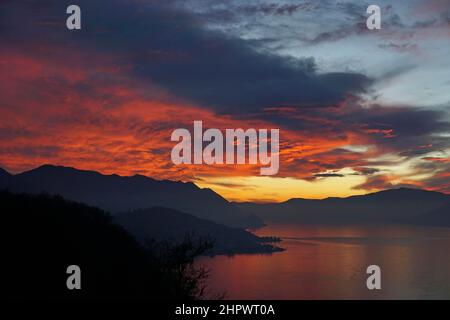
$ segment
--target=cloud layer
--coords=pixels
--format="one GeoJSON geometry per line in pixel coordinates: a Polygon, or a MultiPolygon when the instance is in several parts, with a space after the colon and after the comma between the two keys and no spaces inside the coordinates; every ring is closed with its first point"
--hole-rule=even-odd
{"type": "MultiPolygon", "coordinates": [[[[359,176],[366,181],[352,187],[369,191],[403,185],[413,186],[449,192],[448,169],[450,123],[447,108],[377,102],[368,98],[380,79],[344,68],[339,71],[320,72],[315,57],[308,56],[296,57],[283,55],[276,51],[264,50],[252,40],[240,37],[211,26],[205,18],[211,11],[201,14],[180,7],[179,2],[131,1],[81,1],[83,30],[71,33],[65,27],[67,1],[5,1],[1,3],[0,54],[0,164],[13,171],[20,171],[47,162],[97,170],[107,173],[133,174],[138,173],[164,178],[206,182],[209,177],[237,177],[258,175],[259,169],[254,166],[200,166],[176,167],[170,161],[170,131],[180,127],[191,128],[193,120],[203,120],[204,127],[227,128],[281,128],[280,177],[290,177],[315,182],[359,176]]],[[[300,13],[305,14],[321,6],[306,3],[295,5],[286,3],[242,6],[239,12],[242,16],[264,15],[286,19],[300,13]]],[[[359,6],[350,4],[340,8],[354,17],[353,23],[358,23],[359,6]]],[[[334,37],[318,35],[320,43],[334,41],[334,37]]],[[[228,188],[238,190],[238,183],[227,183],[228,188]]],[[[392,17],[391,24],[395,30],[401,27],[392,17]]]]}

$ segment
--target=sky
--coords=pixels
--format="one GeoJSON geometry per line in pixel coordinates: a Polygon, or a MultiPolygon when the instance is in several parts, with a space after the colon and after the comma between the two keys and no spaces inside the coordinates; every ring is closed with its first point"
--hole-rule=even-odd
{"type": "Polygon", "coordinates": [[[155,178],[195,182],[199,187],[212,189],[231,201],[283,201],[293,197],[316,198],[362,194],[390,188],[411,187],[450,193],[450,0],[408,1],[339,1],[169,0],[163,1],[145,0],[7,1],[0,2],[0,166],[14,174],[45,164],[63,165],[110,174],[131,175],[140,174],[155,178]],[[280,128],[280,170],[276,176],[262,177],[256,165],[174,165],[169,157],[174,144],[169,138],[176,127],[192,129],[194,120],[203,120],[203,128],[280,128]],[[82,15],[82,30],[70,31],[66,28],[66,7],[72,4],[80,5],[82,15]],[[382,14],[382,30],[366,29],[368,4],[379,4],[382,14]]]}

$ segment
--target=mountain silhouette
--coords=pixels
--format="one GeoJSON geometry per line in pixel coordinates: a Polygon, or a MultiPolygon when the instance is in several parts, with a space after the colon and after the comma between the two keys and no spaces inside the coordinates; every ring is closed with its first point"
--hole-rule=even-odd
{"type": "Polygon", "coordinates": [[[255,214],[268,223],[272,222],[318,224],[355,224],[378,223],[420,223],[424,225],[439,224],[450,226],[447,221],[450,211],[444,212],[450,202],[450,195],[441,193],[416,189],[401,188],[382,191],[365,195],[342,198],[327,198],[322,200],[300,199],[291,199],[285,202],[268,204],[244,203],[235,203],[239,208],[248,214],[255,214]],[[440,210],[438,214],[430,215],[434,210],[440,210]]]}
{"type": "Polygon", "coordinates": [[[445,205],[431,211],[413,218],[411,221],[412,223],[420,225],[425,225],[445,227],[450,227],[450,203],[445,205]]]}
{"type": "Polygon", "coordinates": [[[10,185],[12,177],[12,175],[5,170],[1,168],[0,169],[0,188],[10,185]]]}
{"type": "Polygon", "coordinates": [[[273,241],[273,239],[268,239],[262,238],[239,228],[233,228],[219,224],[168,208],[155,207],[153,208],[136,210],[131,212],[119,213],[114,216],[115,221],[121,225],[143,243],[148,239],[153,239],[157,241],[166,241],[177,244],[183,241],[186,235],[190,235],[193,238],[211,240],[214,245],[211,253],[218,254],[253,253],[268,253],[282,250],[267,244],[264,244],[265,240],[273,241]]]}
{"type": "Polygon", "coordinates": [[[0,188],[6,188],[16,192],[37,193],[46,192],[52,194],[58,194],[70,200],[81,202],[98,207],[109,212],[114,213],[157,206],[176,209],[212,221],[235,227],[258,227],[263,225],[262,221],[255,216],[245,215],[235,206],[210,189],[201,189],[192,183],[188,183],[165,180],[157,180],[141,175],[130,176],[104,175],[94,171],[88,171],[67,167],[48,165],[44,165],[35,169],[12,176],[3,170],[0,176],[0,188]]]}
{"type": "Polygon", "coordinates": [[[192,260],[184,258],[192,251],[199,252],[197,247],[190,247],[189,242],[178,248],[185,250],[153,251],[142,245],[122,227],[114,223],[111,216],[100,209],[69,201],[57,196],[21,194],[0,191],[0,209],[2,213],[1,252],[2,292],[10,298],[43,299],[55,298],[59,300],[64,299],[155,299],[191,300],[198,298],[199,283],[196,274],[187,272],[186,266],[191,264],[192,260]],[[80,266],[81,272],[81,290],[68,290],[66,283],[68,276],[66,269],[72,265],[80,266]]]}

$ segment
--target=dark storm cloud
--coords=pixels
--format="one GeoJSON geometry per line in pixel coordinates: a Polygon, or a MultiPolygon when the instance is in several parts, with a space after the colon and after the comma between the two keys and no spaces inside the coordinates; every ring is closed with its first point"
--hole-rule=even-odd
{"type": "MultiPolygon", "coordinates": [[[[2,4],[2,14],[7,18],[0,34],[10,41],[19,45],[29,42],[47,44],[72,50],[91,50],[104,53],[116,58],[116,64],[127,65],[131,63],[130,72],[134,76],[167,89],[172,95],[203,106],[227,113],[254,111],[264,107],[281,105],[300,106],[304,105],[319,106],[335,104],[351,93],[363,92],[371,80],[362,74],[344,73],[317,74],[313,59],[300,60],[255,52],[246,41],[228,37],[222,34],[208,30],[189,14],[150,2],[140,1],[91,1],[81,0],[77,2],[82,9],[82,30],[78,32],[70,32],[65,29],[65,9],[69,2],[63,1],[24,1],[19,4],[8,2],[2,4]],[[22,16],[24,20],[16,21],[6,17],[22,16]]],[[[289,12],[295,8],[275,8],[275,12],[289,12]]],[[[57,52],[45,52],[45,54],[57,54],[57,52]]]]}
{"type": "Polygon", "coordinates": [[[325,134],[335,137],[340,135],[345,136],[348,131],[356,133],[388,152],[397,152],[400,156],[413,157],[443,149],[450,145],[450,138],[444,133],[450,133],[450,124],[447,111],[435,109],[425,109],[414,107],[383,107],[375,105],[368,108],[360,106],[358,101],[342,107],[316,109],[312,108],[293,111],[285,115],[281,112],[270,112],[262,116],[286,128],[305,131],[316,132],[318,127],[325,134]]]}
{"type": "Polygon", "coordinates": [[[239,11],[245,14],[257,14],[261,13],[267,15],[291,15],[299,11],[308,11],[312,10],[316,5],[310,2],[305,2],[303,3],[291,4],[269,3],[257,5],[253,5],[238,7],[239,11]]]}
{"type": "Polygon", "coordinates": [[[365,167],[362,167],[358,168],[353,168],[354,171],[356,171],[355,175],[362,175],[367,176],[372,175],[379,172],[380,170],[376,168],[365,167]]]}
{"type": "Polygon", "coordinates": [[[302,179],[313,181],[319,178],[334,177],[343,177],[344,175],[338,172],[340,169],[348,167],[358,167],[364,165],[366,162],[363,154],[338,148],[328,151],[304,157],[299,157],[285,164],[282,169],[288,172],[295,172],[299,168],[303,168],[304,172],[308,172],[308,174],[302,175],[302,179]]]}
{"type": "Polygon", "coordinates": [[[337,177],[343,177],[346,175],[335,173],[321,173],[319,174],[315,174],[314,177],[316,178],[320,178],[337,177]]]}
{"type": "MultiPolygon", "coordinates": [[[[289,108],[278,108],[269,110],[257,116],[282,128],[292,130],[302,134],[306,137],[319,136],[345,140],[349,137],[357,137],[358,141],[353,139],[353,143],[374,146],[379,154],[386,153],[395,154],[403,158],[414,158],[448,148],[450,141],[448,134],[450,130],[449,114],[445,110],[410,107],[380,106],[375,105],[368,107],[361,106],[360,102],[357,98],[356,101],[346,103],[334,107],[324,108],[302,108],[301,110],[289,108]]],[[[364,154],[353,157],[352,152],[338,149],[333,155],[333,160],[329,162],[326,161],[328,154],[319,154],[314,162],[298,163],[299,159],[291,163],[296,166],[316,164],[315,172],[325,169],[332,170],[347,167],[357,168],[368,166],[364,161],[364,154]]],[[[353,169],[363,175],[370,175],[377,172],[353,169]]],[[[371,162],[370,166],[391,164],[375,163],[371,162]]]]}
{"type": "Polygon", "coordinates": [[[432,132],[441,132],[449,129],[449,122],[444,119],[444,112],[436,110],[426,110],[407,108],[394,107],[389,109],[376,107],[372,109],[372,112],[365,113],[362,109],[359,113],[355,113],[355,116],[359,118],[358,120],[364,120],[376,127],[378,125],[380,129],[387,128],[391,128],[395,129],[395,134],[405,136],[419,136],[426,135],[432,132]]]}
{"type": "Polygon", "coordinates": [[[448,113],[441,110],[427,110],[415,108],[399,107],[374,107],[368,110],[362,109],[358,112],[353,113],[352,119],[357,123],[364,124],[366,129],[377,142],[378,146],[383,146],[392,150],[396,150],[406,156],[413,156],[444,148],[449,145],[449,138],[445,136],[440,136],[439,134],[450,132],[450,123],[448,120],[448,113]]]}

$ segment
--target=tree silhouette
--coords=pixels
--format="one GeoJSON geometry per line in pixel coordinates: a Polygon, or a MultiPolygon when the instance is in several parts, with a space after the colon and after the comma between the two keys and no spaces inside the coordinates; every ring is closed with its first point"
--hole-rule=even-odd
{"type": "Polygon", "coordinates": [[[2,214],[1,232],[3,237],[1,254],[2,258],[3,279],[1,289],[6,296],[14,298],[99,299],[132,299],[136,298],[153,299],[198,299],[204,296],[204,287],[202,283],[207,274],[205,270],[197,268],[192,261],[210,247],[209,242],[193,242],[188,238],[182,243],[176,246],[154,243],[148,246],[141,245],[121,227],[115,224],[109,214],[99,209],[66,200],[59,196],[19,194],[0,191],[0,210],[2,214]],[[81,290],[69,290],[66,286],[67,275],[66,270],[69,265],[78,265],[81,269],[81,290]]]}

